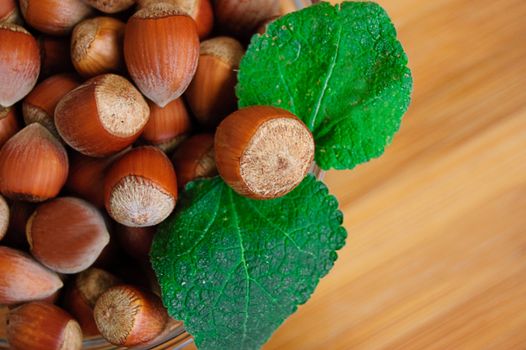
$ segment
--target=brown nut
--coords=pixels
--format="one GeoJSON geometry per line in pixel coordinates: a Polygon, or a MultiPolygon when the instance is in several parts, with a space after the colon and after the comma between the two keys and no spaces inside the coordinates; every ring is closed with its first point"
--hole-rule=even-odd
{"type": "Polygon", "coordinates": [[[55,111],[55,124],[60,135],[67,144],[84,155],[95,157],[104,157],[119,152],[133,143],[140,135],[148,120],[149,114],[149,107],[139,91],[127,80],[120,76],[112,74],[105,74],[91,79],[67,94],[58,104],[55,111]]]}
{"type": "Polygon", "coordinates": [[[158,147],[167,153],[173,150],[184,139],[191,129],[191,121],[185,105],[182,98],[178,98],[162,108],[149,101],[148,102],[150,109],[150,118],[143,131],[141,138],[147,143],[158,147]]]}
{"type": "Polygon", "coordinates": [[[77,273],[86,269],[95,262],[103,249],[109,243],[110,237],[103,216],[95,207],[83,200],[71,197],[63,197],[44,203],[38,207],[27,223],[26,232],[31,252],[36,259],[49,268],[60,273],[77,273]]]}
{"type": "Polygon", "coordinates": [[[92,14],[92,8],[84,3],[80,0],[20,0],[20,9],[23,16],[27,23],[36,29],[46,34],[64,36],[68,34],[78,22],[92,14]]]}
{"type": "Polygon", "coordinates": [[[164,107],[169,103],[181,96],[190,83],[197,67],[199,52],[199,40],[194,20],[179,9],[167,4],[161,3],[142,9],[130,18],[126,26],[124,45],[125,61],[130,74],[136,84],[143,94],[159,106],[164,107]]]}
{"type": "Polygon", "coordinates": [[[214,147],[214,134],[198,134],[192,136],[181,143],[174,153],[172,160],[177,175],[178,185],[180,188],[184,188],[188,182],[192,181],[199,178],[211,177],[217,175],[217,170],[215,162],[214,147]]]}
{"type": "Polygon", "coordinates": [[[50,131],[55,137],[59,138],[54,122],[54,115],[55,107],[63,96],[78,86],[79,82],[73,75],[67,74],[60,74],[51,77],[38,84],[26,97],[22,104],[22,112],[26,125],[36,122],[40,123],[50,131]]]}
{"type": "Polygon", "coordinates": [[[32,90],[36,83],[39,75],[40,67],[40,54],[37,42],[33,36],[26,30],[22,27],[11,23],[4,23],[0,22],[0,107],[10,107],[23,98],[32,90]]]}
{"type": "Polygon", "coordinates": [[[71,46],[71,55],[73,64],[78,73],[84,77],[91,77],[106,73],[123,71],[124,64],[122,49],[125,24],[119,20],[109,17],[98,17],[85,20],[76,25],[72,33],[71,46]]]}
{"type": "Polygon", "coordinates": [[[84,336],[94,336],[100,334],[95,323],[93,315],[93,309],[97,300],[105,291],[119,283],[119,279],[112,274],[103,270],[96,268],[90,268],[76,276],[66,292],[64,299],[64,306],[79,323],[82,329],[84,336]]]}
{"type": "Polygon", "coordinates": [[[17,350],[80,350],[82,347],[82,332],[79,325],[68,313],[56,306],[45,302],[33,302],[16,308],[10,311],[7,317],[7,340],[12,349],[17,350]]]}
{"type": "Polygon", "coordinates": [[[64,285],[57,274],[41,265],[28,255],[17,250],[11,248],[0,246],[0,304],[9,305],[21,303],[36,300],[40,300],[50,296],[60,289],[64,285]]]}
{"type": "Polygon", "coordinates": [[[282,196],[294,189],[306,176],[313,161],[314,153],[314,140],[310,131],[301,120],[286,110],[273,107],[255,106],[238,110],[225,119],[218,127],[215,137],[215,150],[216,164],[219,172],[227,184],[240,194],[255,199],[270,199],[282,196]]]}
{"type": "Polygon", "coordinates": [[[185,94],[186,99],[193,113],[198,121],[203,125],[209,127],[216,127],[220,121],[235,110],[237,106],[237,99],[235,93],[235,86],[237,82],[237,72],[241,59],[244,54],[244,50],[241,44],[237,40],[227,37],[218,37],[201,42],[200,51],[199,64],[195,75],[185,94]]]}
{"type": "Polygon", "coordinates": [[[0,192],[5,196],[12,199],[36,202],[40,202],[57,196],[66,181],[68,172],[68,157],[63,146],[48,130],[38,123],[33,123],[23,129],[6,142],[0,151],[0,192]]]}
{"type": "Polygon", "coordinates": [[[129,285],[114,286],[100,296],[95,305],[94,312],[94,318],[99,330],[104,338],[114,345],[123,346],[130,346],[142,344],[151,340],[161,333],[168,319],[166,311],[163,307],[160,298],[154,294],[129,285]]]}
{"type": "Polygon", "coordinates": [[[158,148],[150,146],[146,146],[133,149],[114,162],[107,174],[104,182],[105,206],[110,216],[116,221],[126,226],[139,227],[153,226],[158,224],[168,217],[173,210],[177,200],[177,181],[173,166],[167,156],[158,148]]]}

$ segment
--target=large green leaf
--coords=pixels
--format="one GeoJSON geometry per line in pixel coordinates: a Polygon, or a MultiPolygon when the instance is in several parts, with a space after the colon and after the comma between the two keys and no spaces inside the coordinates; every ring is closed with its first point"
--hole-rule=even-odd
{"type": "Polygon", "coordinates": [[[307,301],[321,278],[329,271],[337,257],[336,251],[344,245],[346,233],[342,225],[342,216],[335,198],[329,194],[325,185],[309,175],[295,190],[282,198],[265,201],[256,201],[237,195],[219,178],[197,181],[188,185],[175,214],[161,225],[152,245],[151,260],[161,286],[164,303],[172,317],[183,320],[187,329],[194,337],[199,349],[257,349],[265,343],[274,331],[299,305],[307,301]]]}
{"type": "Polygon", "coordinates": [[[367,2],[346,2],[341,5],[333,6],[327,3],[321,3],[278,19],[269,26],[266,33],[254,37],[241,63],[237,91],[240,106],[261,105],[271,105],[287,109],[302,119],[313,132],[316,142],[316,161],[321,168],[349,169],[382,154],[400,126],[401,119],[409,104],[412,87],[411,73],[407,66],[407,58],[396,36],[396,31],[385,11],[378,4],[367,2]]]}

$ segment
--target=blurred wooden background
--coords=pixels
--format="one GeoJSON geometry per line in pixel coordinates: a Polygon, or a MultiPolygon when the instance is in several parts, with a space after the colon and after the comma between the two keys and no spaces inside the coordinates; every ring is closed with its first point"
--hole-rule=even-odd
{"type": "Polygon", "coordinates": [[[349,235],[348,244],[342,251],[334,269],[320,284],[312,299],[285,323],[272,338],[264,350],[357,349],[438,349],[442,350],[481,349],[526,349],[526,0],[379,0],[392,17],[409,57],[415,81],[414,100],[402,128],[384,157],[351,171],[328,173],[327,182],[340,201],[349,235]]]}

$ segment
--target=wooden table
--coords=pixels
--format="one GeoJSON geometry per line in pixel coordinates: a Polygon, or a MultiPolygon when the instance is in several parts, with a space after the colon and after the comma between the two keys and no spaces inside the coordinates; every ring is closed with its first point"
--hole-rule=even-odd
{"type": "Polygon", "coordinates": [[[390,13],[409,56],[415,82],[413,103],[393,144],[382,158],[347,172],[332,172],[327,175],[328,185],[340,200],[350,238],[332,272],[321,282],[312,299],[287,321],[272,338],[264,350],[355,349],[438,349],[442,350],[481,349],[526,349],[526,0],[385,0],[380,2],[390,13]]]}

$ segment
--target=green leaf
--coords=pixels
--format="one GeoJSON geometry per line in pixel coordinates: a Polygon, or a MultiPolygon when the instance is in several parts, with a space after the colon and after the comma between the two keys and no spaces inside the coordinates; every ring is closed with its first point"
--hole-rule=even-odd
{"type": "Polygon", "coordinates": [[[237,195],[219,178],[199,180],[188,185],[175,214],[161,225],[154,239],[151,254],[151,261],[161,286],[164,304],[173,318],[183,320],[187,329],[193,335],[199,349],[257,349],[265,343],[274,331],[299,305],[306,302],[314,290],[320,278],[327,274],[337,257],[336,251],[344,245],[347,231],[341,226],[342,216],[335,198],[329,194],[325,185],[309,175],[296,189],[284,197],[265,201],[256,201],[237,195]]]}
{"type": "Polygon", "coordinates": [[[346,2],[340,5],[333,6],[327,3],[322,3],[288,15],[272,23],[265,34],[254,36],[240,67],[237,90],[240,107],[255,105],[271,105],[287,109],[302,119],[313,132],[316,142],[316,161],[321,168],[349,169],[381,155],[400,127],[401,119],[408,107],[412,88],[411,72],[407,67],[407,58],[396,36],[396,31],[385,11],[378,4],[367,2],[346,2]]]}

